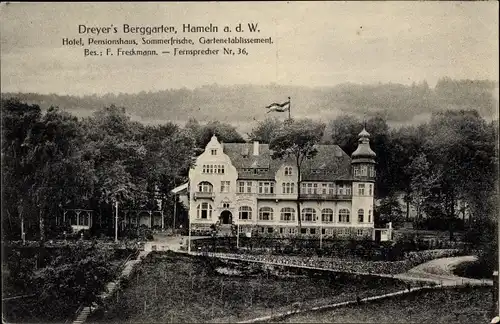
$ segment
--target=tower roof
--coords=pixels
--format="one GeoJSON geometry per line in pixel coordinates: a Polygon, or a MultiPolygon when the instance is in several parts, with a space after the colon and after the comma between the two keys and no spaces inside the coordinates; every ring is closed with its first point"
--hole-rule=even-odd
{"type": "Polygon", "coordinates": [[[373,159],[376,157],[376,153],[372,150],[369,144],[369,139],[370,135],[366,130],[364,127],[363,130],[357,135],[361,138],[359,138],[359,143],[357,149],[353,152],[351,156],[353,160],[354,163],[356,159],[373,159]]]}
{"type": "Polygon", "coordinates": [[[370,135],[366,130],[364,127],[363,130],[357,135],[360,137],[370,137],[370,135]]]}

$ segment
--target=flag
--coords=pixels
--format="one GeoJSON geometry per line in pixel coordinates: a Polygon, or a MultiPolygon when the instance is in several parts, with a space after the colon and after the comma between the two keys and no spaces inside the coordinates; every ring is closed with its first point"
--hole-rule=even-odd
{"type": "Polygon", "coordinates": [[[280,112],[284,112],[290,109],[290,101],[287,101],[283,103],[273,103],[265,107],[268,109],[268,113],[274,111],[280,112]]]}

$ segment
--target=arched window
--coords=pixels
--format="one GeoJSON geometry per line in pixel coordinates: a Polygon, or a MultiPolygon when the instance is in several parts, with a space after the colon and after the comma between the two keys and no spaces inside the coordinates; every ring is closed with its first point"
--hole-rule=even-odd
{"type": "Polygon", "coordinates": [[[239,219],[242,220],[248,220],[252,219],[252,208],[248,206],[243,206],[239,207],[239,219]]]}
{"type": "Polygon", "coordinates": [[[213,192],[213,185],[209,182],[203,181],[198,184],[198,192],[213,192]]]}
{"type": "Polygon", "coordinates": [[[316,213],[315,209],[311,208],[304,208],[301,213],[301,220],[307,222],[315,222],[316,220],[316,213]]]}
{"type": "Polygon", "coordinates": [[[268,221],[272,221],[273,219],[273,209],[270,207],[261,207],[259,210],[259,220],[268,221]]]}
{"type": "Polygon", "coordinates": [[[324,208],[322,211],[322,222],[333,222],[333,210],[329,208],[324,208]]]}
{"type": "Polygon", "coordinates": [[[359,223],[363,223],[364,221],[364,211],[363,209],[359,209],[358,212],[358,221],[359,223]]]}
{"type": "Polygon", "coordinates": [[[339,222],[342,223],[348,223],[350,222],[349,217],[350,219],[350,213],[348,209],[340,209],[339,212],[339,222]]]}
{"type": "Polygon", "coordinates": [[[290,166],[284,168],[284,174],[285,176],[289,176],[292,175],[292,167],[288,167],[290,166]]]}
{"type": "Polygon", "coordinates": [[[293,208],[286,207],[281,209],[280,218],[281,221],[294,221],[295,219],[295,212],[294,208],[293,208]]]}
{"type": "Polygon", "coordinates": [[[197,218],[200,219],[210,219],[212,216],[212,206],[208,203],[205,202],[200,204],[197,207],[197,218]]]}

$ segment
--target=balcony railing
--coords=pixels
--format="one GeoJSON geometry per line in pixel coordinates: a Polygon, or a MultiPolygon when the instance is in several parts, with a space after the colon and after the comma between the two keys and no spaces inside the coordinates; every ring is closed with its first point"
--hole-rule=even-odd
{"type": "Polygon", "coordinates": [[[265,199],[274,199],[276,198],[276,194],[274,193],[258,193],[257,196],[258,198],[265,199]]]}
{"type": "Polygon", "coordinates": [[[301,193],[300,196],[300,200],[349,200],[353,199],[351,194],[309,194],[301,193]]]}
{"type": "Polygon", "coordinates": [[[194,199],[210,199],[214,200],[215,194],[214,192],[195,192],[194,195],[194,199]]]}

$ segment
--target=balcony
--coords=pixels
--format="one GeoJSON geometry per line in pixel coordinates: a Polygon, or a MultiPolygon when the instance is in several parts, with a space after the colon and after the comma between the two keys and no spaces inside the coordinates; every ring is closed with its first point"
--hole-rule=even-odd
{"type": "Polygon", "coordinates": [[[315,200],[330,201],[347,200],[351,200],[353,195],[349,194],[342,194],[344,195],[336,194],[308,194],[302,193],[300,196],[300,200],[315,200]]]}
{"type": "Polygon", "coordinates": [[[214,200],[215,194],[214,192],[195,192],[194,195],[194,200],[201,199],[209,199],[214,200]]]}
{"type": "Polygon", "coordinates": [[[274,193],[258,193],[257,196],[258,199],[276,199],[277,195],[274,193]]]}

